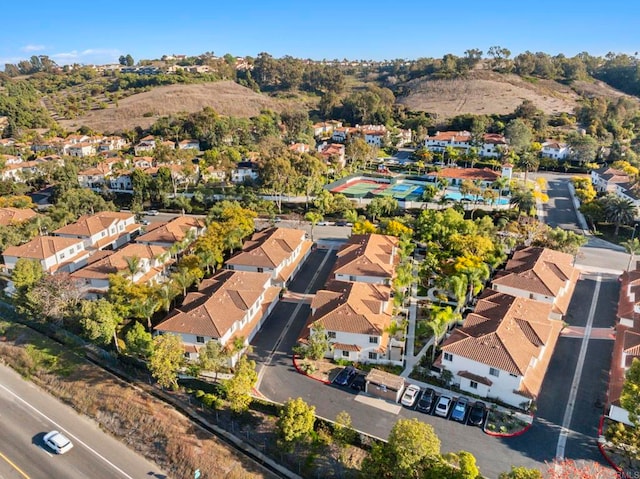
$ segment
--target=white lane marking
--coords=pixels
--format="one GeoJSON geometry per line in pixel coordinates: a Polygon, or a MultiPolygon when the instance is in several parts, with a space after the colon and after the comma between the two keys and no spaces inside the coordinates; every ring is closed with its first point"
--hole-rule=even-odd
{"type": "Polygon", "coordinates": [[[598,274],[587,321],[585,328],[577,363],[571,386],[570,394],[566,408],[557,445],[556,454],[556,459],[560,460],[564,459],[566,444],[569,432],[569,428],[571,421],[583,368],[585,358],[590,337],[602,279],[600,274],[598,274]]]}
{"type": "Polygon", "coordinates": [[[0,384],[0,388],[2,388],[17,400],[19,401],[47,420],[70,437],[90,451],[96,456],[103,460],[103,461],[122,474],[125,478],[134,479],[113,463],[71,433],[48,416],[13,392],[3,385],[0,384]]]}

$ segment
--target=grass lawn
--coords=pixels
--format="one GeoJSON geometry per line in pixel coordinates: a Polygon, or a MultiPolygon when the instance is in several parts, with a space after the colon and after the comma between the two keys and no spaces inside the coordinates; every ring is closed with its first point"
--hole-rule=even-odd
{"type": "MultiPolygon", "coordinates": [[[[602,223],[597,225],[597,231],[596,236],[601,239],[608,241],[615,244],[619,244],[632,238],[634,229],[633,226],[620,226],[617,237],[615,234],[615,225],[607,223],[602,223]]],[[[636,233],[634,237],[640,239],[640,228],[636,228],[636,233]]]]}

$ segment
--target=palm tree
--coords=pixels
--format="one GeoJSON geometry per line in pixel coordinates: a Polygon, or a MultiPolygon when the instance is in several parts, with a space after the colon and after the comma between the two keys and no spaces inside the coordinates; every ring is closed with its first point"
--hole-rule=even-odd
{"type": "Polygon", "coordinates": [[[314,239],[313,235],[314,229],[317,223],[323,220],[323,216],[318,212],[314,211],[310,211],[305,214],[304,218],[311,223],[311,228],[310,232],[311,240],[312,242],[314,239]]]}
{"type": "Polygon", "coordinates": [[[534,171],[538,168],[539,164],[539,160],[534,153],[530,152],[526,152],[521,155],[518,161],[518,166],[523,169],[525,174],[524,179],[525,185],[527,184],[528,174],[530,171],[534,171]]]}
{"type": "Polygon", "coordinates": [[[497,189],[498,191],[498,203],[500,203],[500,200],[503,192],[509,184],[509,180],[507,177],[501,176],[501,177],[495,180],[492,184],[492,188],[497,189]]]}
{"type": "Polygon", "coordinates": [[[453,275],[448,278],[447,283],[447,289],[455,296],[456,300],[456,307],[455,311],[457,312],[461,311],[465,303],[467,293],[468,283],[469,283],[467,275],[453,275]]]}
{"type": "Polygon", "coordinates": [[[636,208],[630,200],[624,199],[617,196],[611,196],[605,201],[604,212],[606,220],[615,224],[615,229],[614,234],[617,238],[619,231],[619,229],[622,224],[628,224],[633,222],[636,214],[636,208]]]}
{"type": "Polygon", "coordinates": [[[153,315],[158,309],[159,304],[155,295],[149,295],[142,301],[138,301],[133,304],[133,308],[134,314],[138,317],[142,319],[146,319],[147,327],[148,331],[151,331],[152,327],[151,319],[153,315]]]}
{"type": "Polygon", "coordinates": [[[135,256],[130,257],[125,257],[126,267],[126,271],[129,273],[132,284],[135,279],[135,275],[140,271],[142,266],[140,257],[135,256]]]}
{"type": "Polygon", "coordinates": [[[187,289],[193,284],[194,280],[193,276],[185,269],[181,269],[171,274],[171,280],[175,281],[182,290],[183,297],[187,295],[187,289]]]}
{"type": "Polygon", "coordinates": [[[620,243],[625,249],[628,254],[630,254],[630,257],[627,269],[629,271],[633,262],[635,255],[640,252],[640,240],[637,238],[633,238],[633,239],[626,241],[620,243]]]}
{"type": "Polygon", "coordinates": [[[168,313],[170,311],[172,303],[178,293],[178,291],[169,283],[164,283],[154,290],[154,291],[158,304],[158,309],[161,309],[168,313]]]}
{"type": "Polygon", "coordinates": [[[427,323],[433,330],[435,339],[432,354],[432,362],[434,358],[436,347],[439,342],[442,335],[448,330],[450,325],[458,321],[461,317],[460,313],[454,310],[449,306],[444,307],[432,306],[431,311],[431,320],[427,323]]]}

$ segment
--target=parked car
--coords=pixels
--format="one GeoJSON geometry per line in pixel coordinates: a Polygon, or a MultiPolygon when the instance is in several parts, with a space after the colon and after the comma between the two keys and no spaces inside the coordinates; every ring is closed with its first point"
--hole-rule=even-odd
{"type": "Polygon", "coordinates": [[[417,404],[416,409],[421,412],[430,413],[433,406],[435,402],[436,396],[435,391],[431,388],[427,388],[422,394],[417,404]]]}
{"type": "Polygon", "coordinates": [[[45,435],[43,439],[46,445],[58,454],[63,454],[67,452],[74,447],[72,443],[65,435],[56,430],[53,430],[45,435]]]}
{"type": "Polygon", "coordinates": [[[317,226],[327,226],[331,225],[331,222],[329,221],[321,221],[317,223],[317,226]]]}
{"type": "Polygon", "coordinates": [[[468,399],[463,397],[459,397],[456,402],[451,413],[451,419],[458,422],[464,422],[467,410],[468,403],[468,399]]]}
{"type": "Polygon", "coordinates": [[[353,380],[350,385],[351,388],[356,390],[359,391],[364,391],[366,386],[366,376],[363,374],[357,374],[353,380]]]}
{"type": "Polygon", "coordinates": [[[159,212],[158,210],[153,210],[153,209],[145,212],[146,215],[151,216],[156,216],[160,213],[159,212]]]}
{"type": "Polygon", "coordinates": [[[150,225],[151,222],[150,221],[146,219],[142,219],[140,222],[141,224],[147,226],[145,225],[150,225]]]}
{"type": "Polygon", "coordinates": [[[335,226],[347,226],[347,222],[343,220],[340,220],[335,222],[335,226]]]}
{"type": "Polygon", "coordinates": [[[402,396],[401,400],[401,404],[407,407],[412,407],[415,403],[417,399],[420,394],[420,388],[416,385],[410,384],[406,389],[402,396]]]}
{"type": "Polygon", "coordinates": [[[487,412],[486,404],[480,401],[476,401],[470,409],[469,416],[468,420],[469,424],[482,427],[486,416],[486,410],[487,412]]]}
{"type": "Polygon", "coordinates": [[[338,374],[334,379],[333,383],[338,385],[345,386],[349,385],[357,374],[357,370],[352,366],[348,366],[341,370],[338,374]]]}
{"type": "Polygon", "coordinates": [[[447,417],[451,406],[452,400],[449,396],[440,396],[436,405],[435,410],[435,414],[443,417],[447,417]]]}

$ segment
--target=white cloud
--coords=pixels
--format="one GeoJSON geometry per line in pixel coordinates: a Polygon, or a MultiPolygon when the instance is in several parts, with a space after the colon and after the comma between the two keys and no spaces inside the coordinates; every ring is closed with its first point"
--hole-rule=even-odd
{"type": "Polygon", "coordinates": [[[21,51],[28,52],[34,52],[41,51],[45,49],[44,45],[33,44],[29,44],[22,47],[21,46],[21,51]]]}
{"type": "Polygon", "coordinates": [[[106,63],[116,61],[120,53],[117,49],[86,49],[81,51],[75,50],[51,54],[49,57],[59,64],[78,63],[106,63]]]}

